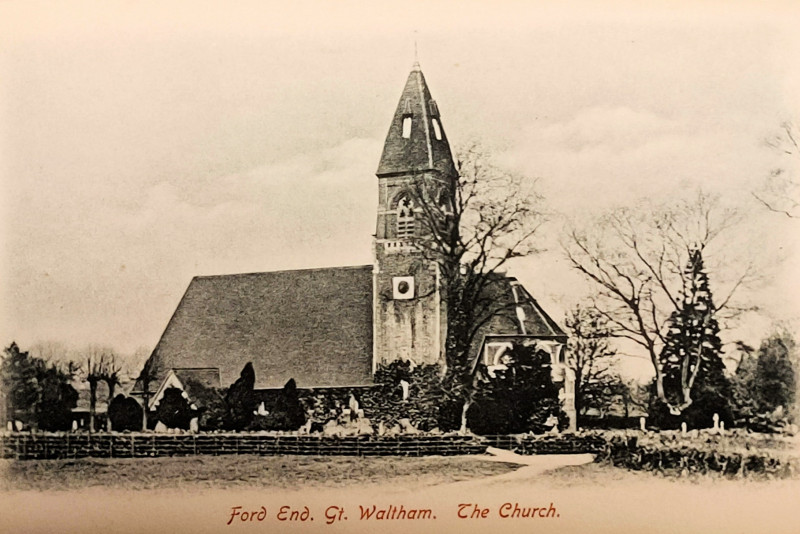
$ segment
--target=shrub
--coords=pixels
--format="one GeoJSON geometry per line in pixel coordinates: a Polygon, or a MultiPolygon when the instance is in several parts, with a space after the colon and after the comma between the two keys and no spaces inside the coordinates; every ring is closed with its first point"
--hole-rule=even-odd
{"type": "Polygon", "coordinates": [[[108,417],[113,431],[137,431],[142,429],[143,411],[141,407],[137,401],[130,397],[126,397],[121,394],[117,394],[112,400],[108,407],[108,417]]]}
{"type": "Polygon", "coordinates": [[[195,387],[192,392],[197,392],[195,401],[198,406],[199,419],[198,421],[199,429],[207,431],[221,430],[226,428],[226,419],[228,415],[228,407],[224,399],[223,393],[218,388],[203,388],[195,387]]]}
{"type": "Polygon", "coordinates": [[[78,398],[78,393],[67,381],[69,377],[51,365],[44,370],[39,379],[40,389],[40,400],[36,408],[39,429],[50,431],[63,431],[70,430],[72,425],[72,408],[76,406],[78,398]]]}
{"type": "Polygon", "coordinates": [[[301,404],[294,379],[290,379],[281,391],[268,415],[255,417],[249,427],[252,430],[269,430],[292,431],[297,430],[306,422],[305,413],[301,404]]]}
{"type": "Polygon", "coordinates": [[[506,369],[496,370],[493,377],[483,370],[484,380],[480,383],[473,402],[467,414],[469,429],[478,434],[510,434],[530,431],[541,433],[555,426],[563,428],[567,419],[561,410],[558,397],[559,389],[552,381],[551,372],[551,358],[549,353],[534,346],[525,346],[517,345],[508,352],[506,369]],[[556,423],[552,425],[552,419],[555,415],[556,423]]]}
{"type": "Polygon", "coordinates": [[[375,374],[375,380],[380,386],[355,395],[366,415],[375,424],[382,423],[389,427],[394,426],[401,419],[407,418],[415,428],[426,431],[437,427],[440,423],[439,419],[441,402],[441,394],[439,373],[441,369],[436,365],[424,365],[412,367],[410,362],[398,360],[378,368],[375,374]],[[402,380],[408,383],[408,398],[403,400],[402,380]]]}
{"type": "Polygon", "coordinates": [[[240,376],[235,383],[230,386],[225,397],[225,403],[227,407],[227,415],[224,427],[233,430],[242,430],[248,427],[253,419],[256,406],[256,398],[254,393],[255,375],[252,363],[248,362],[241,371],[240,376]]]}
{"type": "Polygon", "coordinates": [[[183,391],[175,387],[171,387],[166,389],[156,409],[156,418],[169,428],[189,429],[190,421],[194,417],[194,413],[188,402],[183,396],[183,391]]]}

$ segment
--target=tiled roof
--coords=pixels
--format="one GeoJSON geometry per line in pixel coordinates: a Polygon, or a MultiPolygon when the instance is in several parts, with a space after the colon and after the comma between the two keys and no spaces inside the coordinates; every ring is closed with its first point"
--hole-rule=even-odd
{"type": "Polygon", "coordinates": [[[176,376],[183,386],[186,393],[190,398],[196,401],[203,399],[209,389],[220,387],[220,372],[218,368],[201,368],[197,369],[173,369],[176,376]]]}
{"type": "Polygon", "coordinates": [[[219,368],[219,385],[226,388],[237,379],[243,367],[249,362],[253,363],[257,388],[281,387],[292,377],[300,387],[360,385],[372,383],[372,265],[363,266],[197,277],[191,282],[151,357],[154,367],[154,384],[160,383],[170,369],[203,368],[219,368]]]}
{"type": "Polygon", "coordinates": [[[377,173],[378,177],[389,175],[432,170],[437,171],[448,177],[454,177],[456,173],[449,144],[440,117],[438,107],[432,98],[424,77],[420,69],[416,67],[409,75],[387,135],[377,173]],[[405,119],[410,119],[410,131],[408,137],[403,137],[403,124],[405,119]]]}
{"type": "Polygon", "coordinates": [[[493,302],[492,309],[497,310],[496,314],[481,330],[475,341],[479,343],[483,336],[523,336],[533,338],[552,339],[566,342],[566,335],[556,322],[552,320],[539,304],[515,278],[498,275],[497,279],[489,284],[485,291],[493,302]]]}

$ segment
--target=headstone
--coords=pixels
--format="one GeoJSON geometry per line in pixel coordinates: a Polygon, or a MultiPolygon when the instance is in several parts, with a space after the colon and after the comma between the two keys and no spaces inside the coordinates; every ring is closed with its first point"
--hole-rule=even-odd
{"type": "Polygon", "coordinates": [[[72,423],[72,431],[77,431],[78,429],[78,424],[77,420],[73,420],[72,423]]]}
{"type": "Polygon", "coordinates": [[[265,407],[265,403],[262,401],[259,405],[257,409],[256,414],[261,416],[265,416],[269,414],[265,407]]]}
{"type": "Polygon", "coordinates": [[[329,420],[325,425],[322,431],[324,436],[337,436],[341,435],[341,428],[335,420],[329,420]]]}
{"type": "Polygon", "coordinates": [[[10,432],[14,430],[13,425],[14,424],[10,421],[8,421],[7,424],[7,430],[10,432]]]}
{"type": "Polygon", "coordinates": [[[720,421],[719,414],[714,412],[713,417],[713,430],[715,431],[719,431],[720,427],[719,425],[720,421]]]}
{"type": "Polygon", "coordinates": [[[199,432],[199,418],[195,417],[190,420],[190,432],[195,433],[199,432]]]}
{"type": "Polygon", "coordinates": [[[155,432],[164,433],[168,432],[168,428],[160,421],[159,420],[155,426],[155,432]]]}
{"type": "Polygon", "coordinates": [[[640,416],[639,421],[640,430],[644,432],[645,430],[646,432],[646,421],[645,417],[641,417],[640,416]]]}
{"type": "Polygon", "coordinates": [[[357,421],[357,435],[374,435],[374,430],[368,418],[362,418],[357,421]]]}
{"type": "Polygon", "coordinates": [[[418,434],[420,431],[413,426],[408,418],[403,418],[397,421],[402,430],[402,433],[407,434],[418,434]]]}
{"type": "Polygon", "coordinates": [[[359,404],[354,395],[351,393],[349,397],[348,404],[350,411],[354,413],[358,413],[359,409],[359,404]]]}
{"type": "Polygon", "coordinates": [[[547,427],[547,433],[555,435],[555,434],[559,434],[558,423],[558,417],[552,413],[544,422],[544,426],[547,427]]]}
{"type": "Polygon", "coordinates": [[[21,421],[17,420],[14,422],[15,427],[18,432],[23,430],[23,424],[21,421]]]}
{"type": "Polygon", "coordinates": [[[687,426],[686,422],[682,422],[681,425],[681,433],[685,435],[687,432],[687,426]]]}
{"type": "Polygon", "coordinates": [[[402,398],[403,401],[407,401],[409,397],[409,388],[410,384],[406,381],[401,379],[400,384],[401,386],[403,391],[402,398]]]}
{"type": "Polygon", "coordinates": [[[721,421],[719,427],[719,432],[720,434],[724,434],[725,432],[725,422],[723,421],[721,421]]]}

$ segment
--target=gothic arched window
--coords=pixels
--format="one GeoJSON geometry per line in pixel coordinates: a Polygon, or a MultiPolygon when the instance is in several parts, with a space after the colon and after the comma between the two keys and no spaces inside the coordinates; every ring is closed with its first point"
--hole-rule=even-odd
{"type": "Polygon", "coordinates": [[[414,236],[414,225],[415,227],[413,203],[408,197],[404,195],[399,200],[397,204],[397,238],[402,239],[409,238],[414,236]]]}

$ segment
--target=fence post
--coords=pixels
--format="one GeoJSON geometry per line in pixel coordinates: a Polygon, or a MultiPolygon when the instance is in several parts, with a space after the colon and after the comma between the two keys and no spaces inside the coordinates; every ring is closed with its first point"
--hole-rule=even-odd
{"type": "Polygon", "coordinates": [[[195,457],[197,454],[197,452],[196,435],[194,435],[192,436],[193,442],[193,450],[195,457]]]}
{"type": "Polygon", "coordinates": [[[132,433],[131,435],[130,447],[131,451],[131,457],[134,458],[135,456],[135,437],[132,433]]]}

